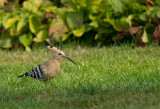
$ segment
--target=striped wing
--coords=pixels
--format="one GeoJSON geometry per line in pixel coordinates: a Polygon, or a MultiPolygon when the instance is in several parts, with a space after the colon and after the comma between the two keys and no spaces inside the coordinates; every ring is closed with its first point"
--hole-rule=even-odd
{"type": "Polygon", "coordinates": [[[40,67],[40,65],[38,66],[37,67],[32,69],[31,71],[27,72],[27,75],[25,76],[29,76],[34,78],[38,80],[42,80],[43,78],[43,73],[40,67]]]}

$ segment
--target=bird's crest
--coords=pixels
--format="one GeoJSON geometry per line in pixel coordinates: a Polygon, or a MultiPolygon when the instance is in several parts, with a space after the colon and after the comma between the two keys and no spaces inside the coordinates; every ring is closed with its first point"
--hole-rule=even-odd
{"type": "Polygon", "coordinates": [[[54,52],[58,52],[64,55],[66,54],[62,51],[63,50],[58,49],[55,47],[53,47],[47,46],[47,48],[54,52]]]}

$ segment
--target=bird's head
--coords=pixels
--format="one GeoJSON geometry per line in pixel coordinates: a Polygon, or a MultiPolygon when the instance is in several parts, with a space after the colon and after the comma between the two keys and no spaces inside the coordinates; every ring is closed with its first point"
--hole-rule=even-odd
{"type": "Polygon", "coordinates": [[[60,59],[65,58],[69,60],[75,64],[76,66],[76,64],[73,60],[66,56],[64,52],[60,50],[55,47],[53,47],[47,46],[47,48],[54,52],[53,57],[53,58],[60,59]]]}

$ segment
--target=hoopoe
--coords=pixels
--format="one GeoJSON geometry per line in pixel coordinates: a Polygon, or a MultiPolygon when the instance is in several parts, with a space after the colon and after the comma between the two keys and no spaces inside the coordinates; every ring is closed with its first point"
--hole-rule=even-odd
{"type": "Polygon", "coordinates": [[[66,56],[64,52],[60,50],[55,47],[53,47],[47,46],[47,48],[54,52],[53,57],[52,59],[46,62],[41,64],[34,68],[30,71],[22,75],[18,76],[19,77],[24,77],[29,76],[41,81],[46,81],[50,78],[53,78],[54,77],[59,73],[60,69],[60,62],[62,58],[65,58],[69,60],[75,64],[76,66],[76,63],[68,57],[66,56]]]}

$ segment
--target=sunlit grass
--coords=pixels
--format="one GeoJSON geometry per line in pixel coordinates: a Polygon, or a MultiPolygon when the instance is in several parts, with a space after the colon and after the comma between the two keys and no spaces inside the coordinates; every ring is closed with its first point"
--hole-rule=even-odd
{"type": "Polygon", "coordinates": [[[66,55],[75,61],[78,64],[76,65],[67,60],[62,60],[61,71],[58,76],[51,80],[45,83],[41,82],[29,77],[23,78],[17,78],[17,76],[22,74],[26,72],[35,67],[41,63],[46,61],[52,57],[52,52],[44,48],[35,49],[31,52],[25,52],[21,50],[14,51],[10,52],[5,50],[0,50],[0,101],[1,99],[0,106],[2,108],[65,108],[109,108],[136,108],[160,108],[160,48],[156,47],[137,48],[133,49],[129,47],[115,47],[107,48],[109,47],[99,48],[65,47],[62,49],[66,54],[66,55]]]}

